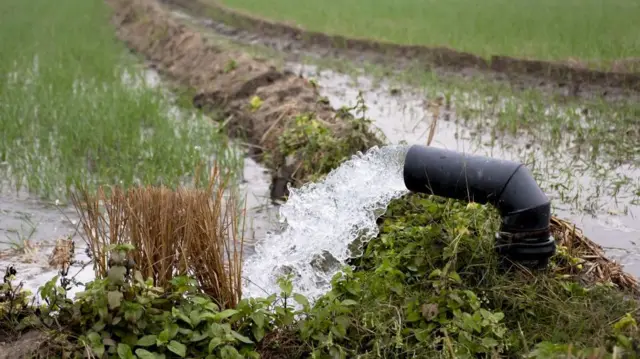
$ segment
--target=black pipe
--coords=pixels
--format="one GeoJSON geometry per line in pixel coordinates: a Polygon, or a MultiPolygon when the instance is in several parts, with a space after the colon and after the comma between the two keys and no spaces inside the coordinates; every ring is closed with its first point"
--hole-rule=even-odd
{"type": "Polygon", "coordinates": [[[496,250],[516,261],[524,262],[533,261],[544,266],[556,250],[554,238],[550,235],[551,202],[535,181],[530,171],[521,163],[479,156],[467,155],[448,150],[426,146],[414,145],[406,153],[403,173],[405,185],[410,191],[431,194],[443,197],[484,204],[488,203],[496,207],[502,218],[500,231],[497,235],[496,250]]]}

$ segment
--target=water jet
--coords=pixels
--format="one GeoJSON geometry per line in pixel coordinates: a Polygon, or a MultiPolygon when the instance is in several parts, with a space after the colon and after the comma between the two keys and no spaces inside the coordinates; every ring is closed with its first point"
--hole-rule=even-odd
{"type": "Polygon", "coordinates": [[[500,230],[496,235],[496,250],[506,258],[526,265],[545,266],[556,250],[555,241],[550,232],[551,202],[535,181],[532,174],[523,164],[511,161],[480,156],[470,155],[444,149],[419,145],[412,145],[405,156],[403,175],[405,186],[410,191],[436,195],[442,197],[492,205],[499,211],[501,218],[500,230]]]}

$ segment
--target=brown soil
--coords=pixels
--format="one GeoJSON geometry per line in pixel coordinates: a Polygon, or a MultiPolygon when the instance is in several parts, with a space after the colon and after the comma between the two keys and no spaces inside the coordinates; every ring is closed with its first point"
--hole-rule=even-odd
{"type": "Polygon", "coordinates": [[[46,340],[46,336],[41,332],[33,330],[25,333],[16,338],[12,338],[12,341],[6,343],[0,342],[0,359],[23,359],[37,357],[43,357],[39,352],[42,345],[46,340]]]}
{"type": "MultiPolygon", "coordinates": [[[[315,87],[306,80],[291,73],[281,72],[267,62],[252,58],[245,54],[219,48],[205,40],[200,34],[172,20],[167,12],[153,0],[106,0],[116,10],[112,20],[117,29],[117,35],[135,52],[143,55],[164,75],[197,91],[193,101],[197,107],[207,109],[223,109],[227,119],[226,124],[234,137],[244,137],[252,146],[252,155],[258,160],[264,159],[262,155],[267,152],[270,156],[268,165],[273,172],[272,197],[279,198],[287,194],[286,184],[295,181],[304,181],[308,173],[292,170],[300,167],[302,159],[290,154],[288,159],[278,151],[278,140],[296,115],[312,113],[330,128],[335,138],[342,139],[347,137],[347,124],[343,117],[338,116],[336,111],[322,101],[315,87]],[[264,103],[257,109],[251,109],[250,102],[255,95],[264,103]]],[[[374,134],[367,131],[359,143],[349,144],[349,154],[365,150],[382,142],[374,134]]]]}
{"type": "Polygon", "coordinates": [[[212,20],[207,24],[217,32],[243,42],[257,43],[288,52],[302,52],[322,57],[329,56],[361,62],[383,63],[402,70],[419,66],[433,71],[439,74],[465,77],[480,76],[486,79],[507,82],[519,89],[538,88],[566,96],[595,97],[614,99],[631,96],[636,97],[640,92],[640,74],[636,71],[639,59],[625,59],[614,62],[610,71],[588,69],[581,61],[570,60],[563,62],[555,62],[515,58],[495,55],[488,60],[470,53],[462,52],[443,47],[430,47],[414,45],[402,45],[362,39],[347,38],[342,36],[309,31],[290,25],[270,21],[225,7],[213,1],[193,0],[160,0],[166,3],[186,11],[195,16],[206,16],[212,20]]]}

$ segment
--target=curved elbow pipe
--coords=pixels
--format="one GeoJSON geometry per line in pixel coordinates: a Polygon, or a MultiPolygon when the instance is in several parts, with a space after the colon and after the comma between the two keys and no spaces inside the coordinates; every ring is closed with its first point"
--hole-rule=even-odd
{"type": "Polygon", "coordinates": [[[409,191],[432,194],[443,197],[484,204],[488,203],[497,208],[502,219],[500,232],[497,236],[496,246],[498,251],[518,261],[537,261],[542,264],[546,264],[548,260],[555,252],[555,242],[550,233],[551,203],[534,179],[531,172],[522,164],[510,161],[463,154],[448,150],[426,146],[414,145],[406,153],[403,173],[405,185],[409,191]]]}

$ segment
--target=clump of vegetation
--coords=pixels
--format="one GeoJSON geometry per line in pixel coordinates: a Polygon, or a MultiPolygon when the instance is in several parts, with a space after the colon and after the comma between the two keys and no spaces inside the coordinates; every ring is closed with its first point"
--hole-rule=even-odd
{"type": "MultiPolygon", "coordinates": [[[[371,120],[366,117],[366,107],[363,96],[359,94],[357,102],[351,107],[342,107],[336,114],[341,120],[341,127],[338,131],[334,131],[337,125],[331,124],[311,114],[297,115],[279,138],[278,149],[279,155],[285,157],[294,157],[298,160],[292,176],[297,179],[296,185],[310,181],[316,181],[329,172],[354,153],[354,149],[370,148],[373,144],[369,143],[372,137],[367,135],[372,132],[371,120]],[[339,133],[342,137],[336,137],[335,133],[339,133]]],[[[377,131],[375,136],[382,136],[377,131]]]]}
{"type": "Polygon", "coordinates": [[[123,273],[135,269],[139,271],[145,280],[150,279],[153,285],[163,288],[169,286],[174,277],[188,275],[193,277],[203,293],[218,299],[220,308],[234,307],[241,298],[241,274],[244,224],[242,214],[245,208],[240,208],[236,193],[230,189],[231,172],[221,173],[218,167],[214,166],[209,183],[205,188],[179,188],[175,191],[164,187],[142,187],[132,188],[125,192],[120,188],[99,188],[96,195],[91,195],[85,190],[71,197],[78,211],[97,278],[105,278],[114,272],[113,262],[122,262],[122,266],[117,269],[123,273]],[[127,253],[111,252],[110,247],[124,245],[137,249],[127,253]]]}

